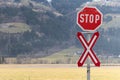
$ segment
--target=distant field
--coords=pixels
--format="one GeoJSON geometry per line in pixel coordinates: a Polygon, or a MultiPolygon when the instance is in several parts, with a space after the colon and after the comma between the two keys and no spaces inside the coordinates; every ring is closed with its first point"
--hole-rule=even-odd
{"type": "MultiPolygon", "coordinates": [[[[82,51],[83,53],[83,50],[78,48],[74,46],[73,46],[71,47],[70,47],[66,49],[64,49],[58,52],[54,53],[51,55],[43,57],[39,58],[41,57],[36,58],[26,57],[27,58],[23,57],[24,58],[20,57],[20,58],[15,57],[11,57],[5,58],[5,63],[10,64],[15,64],[19,62],[19,63],[24,64],[76,64],[79,59],[79,56],[80,58],[82,51]]],[[[109,65],[107,66],[111,65],[115,65],[119,66],[120,64],[120,58],[118,57],[116,57],[112,56],[114,57],[109,56],[111,57],[106,57],[97,55],[97,56],[99,59],[102,65],[109,65]]],[[[90,59],[91,60],[91,64],[93,64],[92,60],[90,59]]]]}
{"type": "MultiPolygon", "coordinates": [[[[44,65],[45,64],[41,65],[37,64],[39,65],[30,64],[32,65],[27,64],[25,65],[0,65],[0,80],[86,80],[86,69],[85,67],[81,68],[79,68],[75,65],[70,65],[62,64],[56,65],[51,64],[53,65],[48,64],[44,65]]],[[[91,68],[91,80],[120,80],[120,68],[119,66],[117,67],[102,67],[98,68],[94,67],[91,68]]]]}

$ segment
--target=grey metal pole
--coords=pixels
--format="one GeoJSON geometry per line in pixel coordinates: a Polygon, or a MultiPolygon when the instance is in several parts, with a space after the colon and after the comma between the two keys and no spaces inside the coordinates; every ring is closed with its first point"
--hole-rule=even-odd
{"type": "MultiPolygon", "coordinates": [[[[87,63],[87,80],[90,80],[90,58],[88,56],[87,63]]],[[[89,42],[90,39],[90,35],[91,37],[90,33],[87,33],[87,39],[89,42]]]]}

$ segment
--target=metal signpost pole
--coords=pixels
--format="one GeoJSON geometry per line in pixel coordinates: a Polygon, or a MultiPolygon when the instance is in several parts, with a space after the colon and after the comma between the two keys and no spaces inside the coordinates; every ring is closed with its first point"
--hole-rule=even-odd
{"type": "MultiPolygon", "coordinates": [[[[88,56],[87,63],[87,80],[90,80],[90,58],[88,56]]],[[[87,33],[87,39],[89,42],[90,38],[90,33],[87,33]]]]}
{"type": "Polygon", "coordinates": [[[88,57],[87,69],[87,80],[90,80],[90,62],[89,64],[90,60],[89,62],[90,59],[88,57]]]}

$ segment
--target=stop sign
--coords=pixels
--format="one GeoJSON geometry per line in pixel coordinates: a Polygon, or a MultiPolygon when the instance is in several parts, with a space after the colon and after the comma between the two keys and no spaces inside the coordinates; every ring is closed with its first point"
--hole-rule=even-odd
{"type": "Polygon", "coordinates": [[[85,31],[94,31],[99,28],[102,22],[103,15],[102,14],[96,7],[85,7],[77,13],[77,23],[82,30],[85,31]]]}

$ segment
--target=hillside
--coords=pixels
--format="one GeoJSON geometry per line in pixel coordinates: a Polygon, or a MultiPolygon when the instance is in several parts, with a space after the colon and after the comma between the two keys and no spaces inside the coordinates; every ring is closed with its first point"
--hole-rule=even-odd
{"type": "MultiPolygon", "coordinates": [[[[22,54],[38,53],[38,51],[40,55],[48,55],[48,53],[43,51],[49,50],[48,49],[53,47],[57,45],[59,45],[61,47],[64,45],[60,45],[60,44],[62,44],[67,40],[69,39],[69,28],[68,30],[69,25],[65,22],[67,22],[67,19],[59,15],[60,14],[56,11],[53,11],[52,9],[47,6],[43,5],[40,3],[36,4],[39,6],[33,6],[27,5],[29,6],[23,6],[15,7],[14,2],[10,2],[10,4],[9,6],[7,2],[5,6],[0,5],[0,34],[1,32],[0,39],[0,53],[1,55],[12,56],[16,56],[22,54]]],[[[58,50],[59,50],[59,46],[58,46],[58,50]]],[[[31,3],[34,4],[34,2],[31,3]]],[[[52,50],[53,52],[55,51],[53,50],[52,50]]]]}

